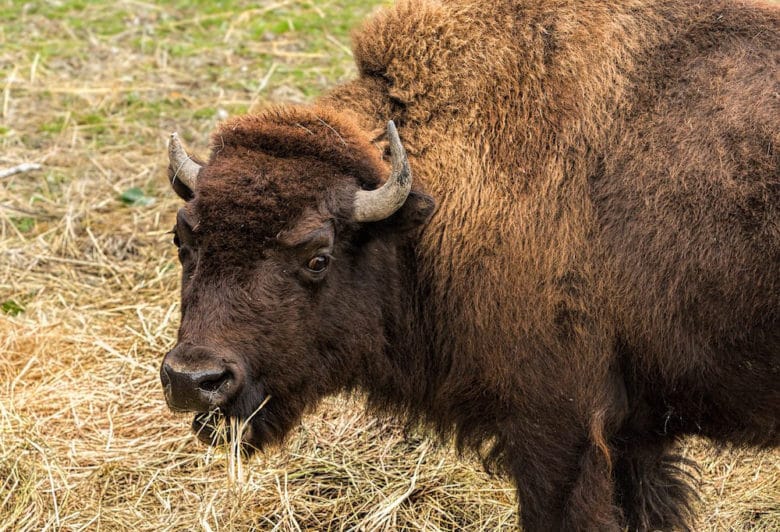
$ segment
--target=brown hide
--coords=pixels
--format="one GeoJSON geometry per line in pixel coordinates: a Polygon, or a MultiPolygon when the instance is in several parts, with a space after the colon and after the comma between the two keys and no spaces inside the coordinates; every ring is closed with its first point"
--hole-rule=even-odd
{"type": "Polygon", "coordinates": [[[777,9],[726,2],[510,1],[404,1],[372,18],[355,36],[354,49],[360,75],[321,98],[315,106],[276,109],[226,122],[213,137],[212,154],[187,210],[193,221],[198,258],[183,281],[182,345],[222,345],[283,407],[269,401],[266,440],[279,439],[320,396],[343,389],[362,388],[375,408],[429,424],[515,478],[526,530],[604,530],[685,527],[690,517],[690,490],[682,461],[669,451],[679,436],[696,432],[727,444],[780,445],[780,227],[780,16],[777,9]],[[374,187],[386,177],[389,165],[381,160],[381,135],[389,118],[397,123],[414,173],[415,191],[400,212],[381,224],[351,223],[350,201],[357,189],[374,187]],[[330,276],[311,289],[287,278],[291,251],[280,251],[279,235],[314,230],[330,219],[335,229],[330,276]],[[436,199],[437,211],[421,230],[409,230],[429,215],[417,202],[425,193],[436,199]]]}

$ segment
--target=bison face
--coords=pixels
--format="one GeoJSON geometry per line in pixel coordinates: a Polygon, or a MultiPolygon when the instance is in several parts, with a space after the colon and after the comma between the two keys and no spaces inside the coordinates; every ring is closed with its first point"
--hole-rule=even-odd
{"type": "MultiPolygon", "coordinates": [[[[162,359],[161,378],[167,402],[172,410],[196,412],[193,428],[202,440],[212,444],[217,436],[214,422],[226,418],[237,419],[246,429],[241,437],[247,452],[282,439],[303,413],[325,395],[358,386],[386,345],[386,316],[402,312],[402,250],[418,232],[409,230],[427,221],[435,205],[430,197],[411,189],[411,176],[401,144],[391,123],[389,133],[393,163],[391,176],[382,187],[367,191],[382,178],[370,175],[387,169],[380,159],[359,168],[368,173],[363,180],[352,171],[355,165],[329,159],[317,160],[271,155],[259,149],[247,150],[246,142],[223,143],[203,167],[191,161],[173,136],[170,172],[175,191],[188,202],[178,213],[174,239],[182,266],[181,321],[177,346],[162,359]]],[[[358,146],[370,157],[369,146],[358,146]]]]}

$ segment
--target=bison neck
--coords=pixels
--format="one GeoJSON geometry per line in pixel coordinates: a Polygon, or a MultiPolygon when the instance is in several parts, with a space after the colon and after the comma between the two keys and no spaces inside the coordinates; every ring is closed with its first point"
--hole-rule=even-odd
{"type": "Polygon", "coordinates": [[[517,348],[507,350],[505,341],[488,322],[494,319],[493,311],[481,317],[473,312],[462,313],[458,308],[463,299],[445,287],[447,280],[431,272],[429,261],[417,246],[399,249],[400,265],[396,282],[387,282],[391,293],[384,296],[385,344],[384,352],[368,354],[357,386],[366,393],[370,407],[412,422],[420,422],[435,429],[444,437],[455,436],[460,447],[479,447],[487,440],[501,441],[514,431],[502,423],[516,404],[517,348]]]}

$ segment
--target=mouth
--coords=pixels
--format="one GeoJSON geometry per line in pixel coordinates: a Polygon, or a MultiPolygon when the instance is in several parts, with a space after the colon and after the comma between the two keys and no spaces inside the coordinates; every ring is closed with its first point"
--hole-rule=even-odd
{"type": "Polygon", "coordinates": [[[265,416],[262,411],[272,396],[268,395],[256,409],[248,416],[234,415],[219,408],[206,412],[195,413],[192,423],[192,430],[197,438],[202,442],[210,446],[220,446],[237,445],[246,455],[250,455],[257,451],[262,449],[264,445],[270,438],[269,430],[265,426],[265,416]]]}
{"type": "Polygon", "coordinates": [[[223,413],[218,408],[209,412],[195,413],[192,423],[192,430],[196,437],[202,442],[210,446],[218,446],[228,444],[233,438],[231,425],[235,426],[235,418],[230,418],[223,413]]]}

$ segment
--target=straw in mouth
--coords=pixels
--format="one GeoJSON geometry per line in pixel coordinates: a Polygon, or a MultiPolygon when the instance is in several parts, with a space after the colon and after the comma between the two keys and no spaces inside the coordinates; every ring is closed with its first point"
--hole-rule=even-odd
{"type": "Polygon", "coordinates": [[[210,446],[239,445],[244,453],[251,454],[257,450],[262,443],[259,433],[254,429],[252,421],[267,404],[272,397],[268,394],[249,417],[244,419],[233,416],[219,409],[215,409],[208,412],[199,412],[194,415],[192,423],[192,430],[200,441],[210,446]]]}

